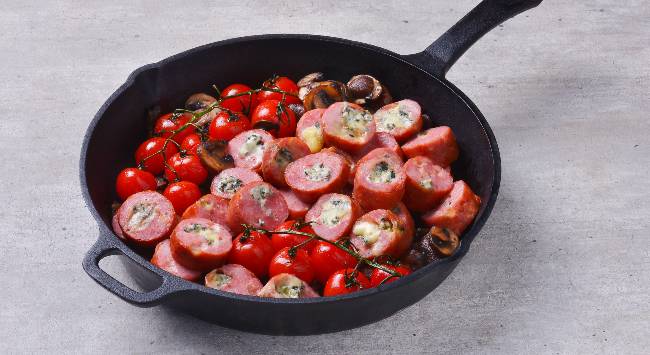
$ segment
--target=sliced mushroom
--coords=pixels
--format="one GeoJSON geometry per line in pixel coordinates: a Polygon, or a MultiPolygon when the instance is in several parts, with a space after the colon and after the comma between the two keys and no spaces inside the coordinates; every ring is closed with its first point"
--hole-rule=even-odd
{"type": "Polygon", "coordinates": [[[373,113],[382,107],[394,101],[387,87],[382,84],[381,87],[381,93],[377,99],[371,100],[367,100],[366,104],[366,108],[373,113]]]}
{"type": "Polygon", "coordinates": [[[321,72],[315,72],[306,75],[297,82],[298,87],[305,87],[315,82],[317,82],[323,80],[324,76],[325,75],[321,72]]]}
{"type": "Polygon", "coordinates": [[[350,98],[356,100],[353,102],[360,104],[365,104],[367,100],[373,101],[379,98],[382,92],[382,85],[377,79],[372,76],[365,74],[353,76],[346,85],[347,87],[347,92],[350,98]],[[362,100],[361,102],[357,102],[357,100],[362,100]]]}
{"type": "Polygon", "coordinates": [[[457,234],[446,228],[441,228],[434,225],[423,239],[421,243],[422,248],[433,251],[439,257],[443,258],[451,256],[456,250],[460,244],[460,240],[457,234]]]}
{"type": "Polygon", "coordinates": [[[197,93],[192,95],[186,100],[185,104],[185,108],[193,111],[197,110],[204,109],[209,105],[215,102],[217,100],[214,97],[204,93],[197,93]]]}
{"type": "Polygon", "coordinates": [[[308,91],[304,97],[303,102],[305,110],[308,111],[317,108],[328,108],[332,103],[337,102],[345,101],[347,96],[345,85],[341,82],[329,80],[312,84],[308,91]]]}
{"type": "MultiPolygon", "coordinates": [[[[199,126],[205,126],[211,122],[217,114],[221,112],[222,111],[220,108],[216,107],[202,116],[201,116],[197,122],[195,123],[199,126]]],[[[200,109],[193,112],[200,114],[203,110],[204,109],[200,109]]]]}
{"type": "Polygon", "coordinates": [[[201,143],[197,149],[197,154],[201,160],[204,166],[208,169],[211,174],[217,174],[223,170],[234,166],[233,157],[226,153],[227,142],[219,140],[209,140],[201,143]]]}

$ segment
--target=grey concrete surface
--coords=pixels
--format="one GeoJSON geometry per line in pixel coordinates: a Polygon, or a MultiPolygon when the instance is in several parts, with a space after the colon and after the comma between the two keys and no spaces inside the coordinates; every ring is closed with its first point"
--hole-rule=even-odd
{"type": "MultiPolygon", "coordinates": [[[[93,114],[134,68],[199,45],[236,36],[264,33],[318,33],[372,43],[404,54],[420,51],[476,4],[477,0],[443,1],[236,1],[0,1],[0,105],[4,113],[0,121],[0,144],[3,160],[0,172],[0,234],[0,353],[540,353],[544,354],[649,353],[650,335],[650,5],[644,0],[545,1],[540,7],[512,20],[487,35],[459,61],[447,76],[471,97],[491,123],[500,144],[503,161],[502,190],[493,213],[472,249],[449,279],[425,299],[382,322],[335,334],[304,337],[273,337],[250,334],[214,326],[162,308],[140,309],[127,305],[92,282],[81,269],[81,258],[97,236],[97,227],[83,203],[78,182],[78,157],[83,134],[93,114]]],[[[119,275],[121,268],[110,264],[106,267],[119,275]]]]}

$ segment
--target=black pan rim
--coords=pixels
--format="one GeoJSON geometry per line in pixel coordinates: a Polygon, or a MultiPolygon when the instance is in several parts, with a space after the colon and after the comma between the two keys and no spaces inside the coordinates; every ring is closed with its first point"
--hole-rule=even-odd
{"type": "Polygon", "coordinates": [[[472,242],[489,217],[496,201],[500,185],[501,171],[501,160],[496,139],[487,121],[476,106],[464,93],[451,83],[428,72],[412,62],[405,56],[373,45],[335,37],[305,34],[264,34],[227,39],[196,47],[171,56],[157,62],[145,65],[133,71],[122,85],[111,94],[91,120],[84,136],[79,163],[79,175],[84,202],[98,224],[100,231],[99,239],[112,238],[111,242],[120,246],[118,249],[137,264],[150,262],[133,251],[131,247],[118,238],[105,224],[103,219],[93,204],[86,181],[85,164],[88,146],[96,126],[114,100],[135,83],[136,79],[144,72],[156,69],[185,56],[197,53],[209,48],[254,41],[286,39],[301,39],[313,41],[325,41],[348,46],[358,47],[391,57],[418,70],[424,75],[435,80],[453,92],[470,109],[481,125],[487,137],[491,148],[494,170],[490,196],[483,211],[464,234],[459,249],[452,256],[427,265],[396,281],[376,287],[340,296],[294,299],[266,298],[235,294],[221,291],[179,278],[151,264],[172,279],[178,288],[167,294],[191,291],[201,292],[242,301],[272,304],[297,304],[330,303],[368,297],[376,293],[399,288],[440,266],[457,262],[467,253],[472,242]]]}

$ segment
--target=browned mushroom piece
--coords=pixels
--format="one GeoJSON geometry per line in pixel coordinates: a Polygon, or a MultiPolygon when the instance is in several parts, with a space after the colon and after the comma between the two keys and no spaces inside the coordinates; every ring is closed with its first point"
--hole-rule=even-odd
{"type": "Polygon", "coordinates": [[[226,153],[227,142],[219,140],[209,140],[201,143],[197,149],[197,154],[203,164],[211,174],[217,174],[223,170],[234,166],[233,157],[226,153]]]}
{"type": "MultiPolygon", "coordinates": [[[[196,125],[200,126],[204,126],[210,123],[218,113],[222,111],[219,107],[215,107],[215,108],[208,112],[204,114],[196,121],[196,125]]],[[[200,109],[193,112],[196,114],[201,114],[204,110],[205,109],[200,109]]]]}
{"type": "Polygon", "coordinates": [[[363,105],[369,100],[372,101],[377,99],[380,97],[382,90],[382,85],[377,79],[372,76],[365,74],[361,74],[352,77],[346,85],[347,87],[349,97],[354,100],[355,103],[363,105]]]}
{"type": "Polygon", "coordinates": [[[434,225],[421,239],[417,240],[417,235],[412,247],[406,255],[402,258],[402,262],[408,265],[415,270],[435,261],[443,259],[452,255],[458,249],[460,242],[458,235],[446,228],[441,228],[434,225]]]}
{"type": "Polygon", "coordinates": [[[292,103],[287,105],[290,110],[293,111],[296,116],[297,119],[301,119],[299,118],[306,112],[305,108],[302,104],[292,103]]]}
{"type": "Polygon", "coordinates": [[[323,80],[324,76],[325,75],[321,72],[315,72],[306,75],[297,82],[297,86],[300,87],[304,87],[308,86],[313,83],[316,82],[323,80]]]}
{"type": "Polygon", "coordinates": [[[196,110],[205,109],[209,105],[215,102],[217,100],[214,97],[204,93],[197,93],[192,95],[186,100],[185,104],[185,108],[189,110],[196,111],[196,110]]]}
{"type": "Polygon", "coordinates": [[[304,97],[303,102],[305,110],[308,111],[317,108],[326,108],[336,102],[345,101],[347,96],[345,86],[343,83],[336,81],[329,80],[311,84],[308,91],[304,97]]]}
{"type": "Polygon", "coordinates": [[[386,86],[382,84],[381,87],[381,93],[377,99],[371,100],[367,100],[366,104],[366,108],[373,113],[378,110],[382,107],[389,104],[393,102],[393,98],[390,92],[386,86]]]}
{"type": "Polygon", "coordinates": [[[441,228],[433,225],[427,235],[425,235],[421,242],[422,248],[431,249],[436,254],[442,258],[451,256],[456,250],[460,244],[460,240],[457,234],[446,228],[441,228]]]}

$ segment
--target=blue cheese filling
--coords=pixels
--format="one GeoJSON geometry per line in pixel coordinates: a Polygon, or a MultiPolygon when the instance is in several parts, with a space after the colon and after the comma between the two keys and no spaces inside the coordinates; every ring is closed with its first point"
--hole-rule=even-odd
{"type": "Polygon", "coordinates": [[[245,143],[240,147],[239,152],[240,157],[246,157],[253,156],[257,158],[263,154],[264,147],[264,143],[261,136],[257,134],[253,133],[247,136],[245,143]]]}
{"type": "Polygon", "coordinates": [[[140,231],[148,227],[149,225],[157,215],[156,210],[154,204],[149,204],[141,203],[135,205],[132,210],[131,216],[129,217],[127,225],[130,230],[135,231],[140,231]]]}
{"type": "Polygon", "coordinates": [[[399,104],[394,107],[388,110],[382,111],[378,114],[375,115],[376,119],[375,122],[377,126],[377,132],[390,132],[397,128],[404,128],[408,127],[412,125],[413,121],[410,116],[409,112],[405,111],[399,104]]]}
{"type": "Polygon", "coordinates": [[[373,183],[389,183],[396,178],[396,174],[394,170],[390,168],[389,164],[385,161],[381,161],[374,166],[370,174],[367,176],[367,180],[373,183]]]}
{"type": "Polygon", "coordinates": [[[364,136],[368,130],[368,125],[372,119],[372,115],[368,112],[364,110],[358,110],[353,108],[346,104],[344,104],[343,108],[341,113],[343,121],[342,130],[344,134],[351,138],[359,138],[364,136]]]}
{"type": "Polygon", "coordinates": [[[338,224],[351,213],[351,206],[349,201],[344,199],[332,198],[323,204],[319,220],[322,225],[330,226],[334,226],[338,224]]]}
{"type": "Polygon", "coordinates": [[[291,276],[293,277],[288,277],[284,279],[278,284],[276,284],[276,290],[279,294],[285,298],[299,298],[304,290],[304,286],[302,281],[299,278],[291,276]]]}
{"type": "MultiPolygon", "coordinates": [[[[267,216],[271,216],[271,209],[266,206],[267,200],[272,194],[270,187],[266,185],[260,185],[255,187],[251,190],[250,194],[253,199],[258,202],[263,213],[267,216]]],[[[260,219],[261,225],[263,225],[262,219],[260,219]]]]}
{"type": "Polygon", "coordinates": [[[307,180],[315,182],[319,182],[328,181],[331,177],[331,169],[322,163],[318,163],[304,169],[304,173],[307,180]]]}

